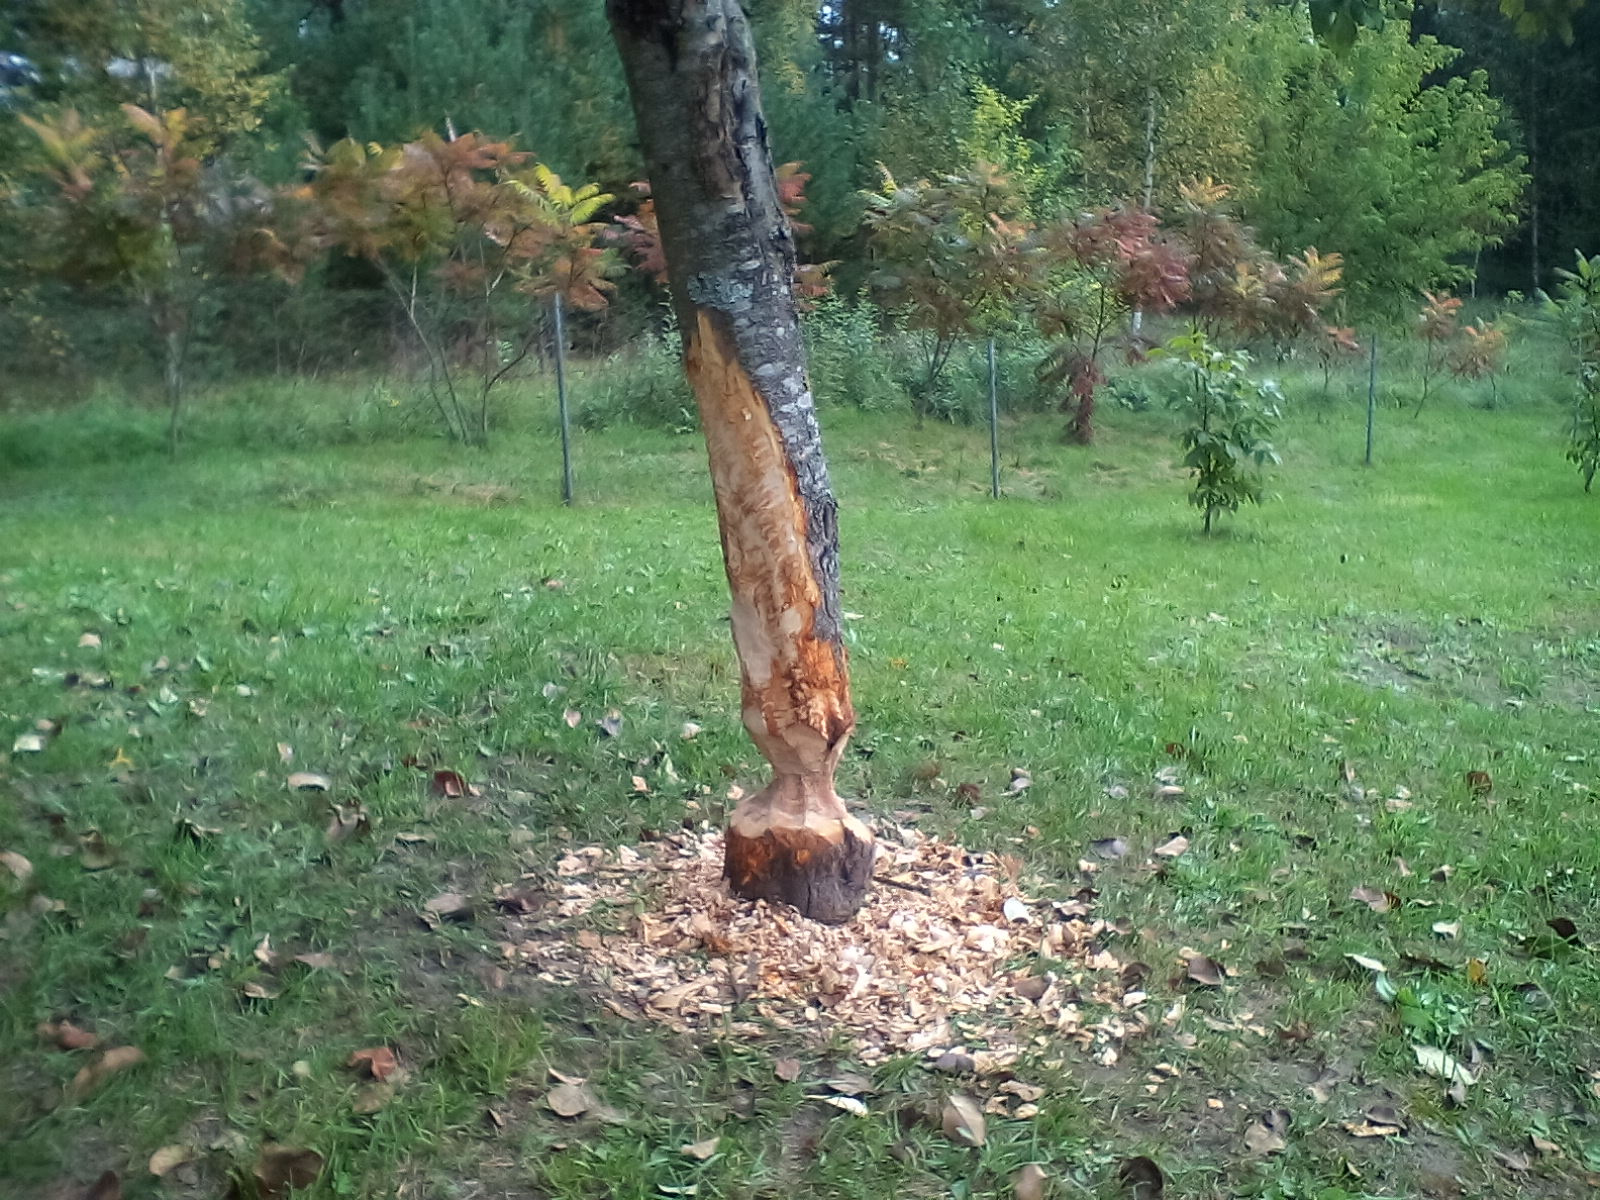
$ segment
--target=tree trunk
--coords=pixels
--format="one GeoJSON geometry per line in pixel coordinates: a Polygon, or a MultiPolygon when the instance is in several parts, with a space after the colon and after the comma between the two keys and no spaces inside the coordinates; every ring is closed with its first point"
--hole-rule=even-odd
{"type": "Polygon", "coordinates": [[[732,601],[732,631],[741,669],[743,721],[774,773],[770,784],[736,808],[728,828],[725,873],[739,896],[786,901],[816,920],[841,923],[859,907],[868,888],[875,848],[868,828],[849,814],[834,790],[834,774],[854,723],[840,623],[836,511],[813,406],[793,291],[793,235],[779,202],[760,104],[751,31],[738,0],[609,0],[608,11],[630,89],[684,344],[686,373],[696,395],[705,436],[732,601]]]}

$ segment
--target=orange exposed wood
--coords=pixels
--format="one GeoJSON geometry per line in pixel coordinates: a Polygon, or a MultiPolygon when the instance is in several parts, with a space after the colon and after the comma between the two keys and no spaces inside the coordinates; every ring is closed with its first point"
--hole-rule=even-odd
{"type": "Polygon", "coordinates": [[[703,310],[687,345],[686,370],[700,405],[732,599],[732,627],[741,670],[742,714],[746,728],[775,771],[771,784],[739,805],[728,830],[727,874],[738,894],[786,901],[820,920],[841,921],[857,908],[868,886],[874,849],[871,833],[849,814],[833,788],[834,773],[854,723],[843,646],[816,636],[815,617],[822,598],[806,543],[806,513],[785,448],[765,402],[741,364],[723,320],[703,310]]]}

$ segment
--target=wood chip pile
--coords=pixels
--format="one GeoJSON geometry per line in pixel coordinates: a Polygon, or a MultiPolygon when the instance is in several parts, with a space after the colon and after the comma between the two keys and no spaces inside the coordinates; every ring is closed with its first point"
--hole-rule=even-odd
{"type": "Polygon", "coordinates": [[[1143,993],[1119,975],[1122,964],[1096,944],[1106,925],[1091,912],[1092,890],[1054,899],[1027,887],[1016,860],[977,853],[905,829],[881,834],[872,895],[852,921],[837,927],[811,922],[787,907],[735,899],[722,881],[722,833],[706,828],[633,849],[583,848],[560,859],[548,892],[532,903],[527,881],[498,889],[502,907],[527,914],[510,918],[502,953],[548,982],[586,988],[624,1018],[657,1022],[676,1030],[754,1036],[785,1030],[816,1042],[843,1034],[861,1061],[871,1064],[901,1053],[969,1055],[979,1073],[1004,1071],[1026,1049],[1066,1039],[1110,1065],[1123,1039],[1147,1028],[1143,993]]]}

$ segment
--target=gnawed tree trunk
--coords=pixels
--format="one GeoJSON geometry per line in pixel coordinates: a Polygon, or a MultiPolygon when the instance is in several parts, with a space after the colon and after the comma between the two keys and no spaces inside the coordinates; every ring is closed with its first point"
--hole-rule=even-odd
{"type": "Polygon", "coordinates": [[[738,895],[786,901],[814,920],[841,922],[857,910],[868,888],[875,848],[868,828],[849,814],[835,791],[834,773],[854,723],[840,622],[836,512],[811,396],[792,284],[795,259],[791,229],[779,202],[759,99],[752,34],[738,0],[609,0],[608,13],[628,79],[684,343],[686,372],[696,396],[706,440],[732,604],[732,630],[741,669],[743,723],[774,772],[767,787],[739,804],[727,828],[726,875],[738,895]]]}

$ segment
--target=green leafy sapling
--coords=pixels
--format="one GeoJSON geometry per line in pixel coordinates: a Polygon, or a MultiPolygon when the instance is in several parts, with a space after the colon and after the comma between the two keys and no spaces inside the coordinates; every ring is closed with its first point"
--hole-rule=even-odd
{"type": "Polygon", "coordinates": [[[1196,328],[1171,340],[1158,353],[1176,364],[1185,384],[1172,403],[1189,418],[1178,439],[1184,452],[1183,465],[1190,469],[1194,484],[1189,501],[1203,513],[1203,531],[1210,535],[1219,512],[1236,512],[1243,504],[1261,502],[1263,468],[1281,461],[1270,439],[1281,416],[1282,395],[1275,381],[1254,381],[1247,372],[1251,359],[1247,352],[1219,350],[1200,329],[1196,328]]]}

